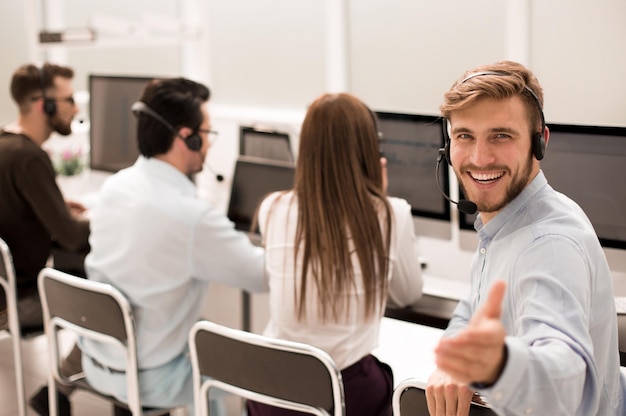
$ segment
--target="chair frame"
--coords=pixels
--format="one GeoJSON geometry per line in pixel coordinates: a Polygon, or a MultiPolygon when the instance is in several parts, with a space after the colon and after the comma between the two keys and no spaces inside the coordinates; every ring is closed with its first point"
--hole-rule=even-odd
{"type": "MultiPolygon", "coordinates": [[[[414,416],[428,416],[429,414],[427,407],[421,408],[411,408],[407,414],[406,410],[403,414],[402,409],[403,397],[406,392],[412,389],[419,390],[420,393],[425,395],[426,383],[423,381],[416,378],[409,378],[399,383],[394,390],[392,398],[393,414],[395,416],[409,415],[414,416]]],[[[496,413],[489,407],[478,403],[472,402],[469,412],[470,416],[496,416],[496,413]]],[[[424,401],[426,400],[424,396],[424,401]]]]}
{"type": "Polygon", "coordinates": [[[79,388],[92,392],[111,401],[118,407],[127,406],[131,413],[136,416],[146,414],[167,414],[171,409],[142,409],[139,390],[137,353],[134,318],[131,305],[124,295],[111,285],[74,276],[52,268],[45,268],[39,273],[38,282],[44,317],[45,332],[48,340],[49,366],[49,393],[50,415],[57,416],[56,382],[74,385],[79,388]],[[58,334],[63,328],[76,333],[80,336],[100,342],[117,345],[126,352],[126,377],[128,400],[127,404],[120,402],[114,398],[101,393],[88,384],[82,372],[68,378],[60,374],[59,339],[58,334]],[[71,307],[60,307],[51,299],[62,292],[64,303],[72,302],[73,296],[85,299],[92,298],[92,305],[85,308],[74,302],[71,307]],[[107,302],[105,309],[92,307],[98,303],[102,306],[102,299],[107,302]],[[106,323],[98,322],[102,314],[106,314],[106,323]]]}
{"type": "MultiPolygon", "coordinates": [[[[252,373],[261,373],[267,368],[252,355],[237,356],[238,363],[243,367],[257,370],[242,375],[238,380],[224,381],[214,377],[212,370],[207,368],[207,359],[226,362],[232,359],[230,350],[206,347],[205,342],[198,342],[198,337],[208,333],[212,336],[222,337],[246,348],[251,348],[258,352],[275,354],[293,359],[295,357],[300,360],[314,360],[317,366],[322,365],[325,369],[324,375],[326,379],[317,384],[329,388],[325,393],[332,395],[333,416],[345,416],[343,383],[341,375],[332,358],[325,351],[307,344],[276,339],[240,330],[229,328],[206,320],[195,323],[189,334],[190,354],[193,372],[195,416],[209,416],[208,396],[211,388],[218,388],[244,398],[278,407],[321,416],[330,416],[329,412],[322,407],[322,403],[306,403],[295,401],[290,395],[294,392],[288,391],[294,383],[268,374],[268,378],[275,382],[283,383],[279,388],[264,392],[253,391],[247,385],[263,382],[261,378],[252,373]],[[284,389],[280,394],[278,389],[284,389]]],[[[234,370],[228,377],[238,377],[234,370]]],[[[305,377],[308,375],[300,373],[299,376],[305,377]]]]}
{"type": "Polygon", "coordinates": [[[0,271],[0,285],[3,289],[5,294],[7,311],[8,325],[7,331],[9,332],[12,339],[17,396],[18,412],[18,416],[26,416],[26,405],[24,379],[22,355],[21,342],[22,334],[18,316],[17,295],[17,287],[15,271],[11,252],[8,246],[4,240],[0,238],[0,251],[4,267],[0,271]]]}

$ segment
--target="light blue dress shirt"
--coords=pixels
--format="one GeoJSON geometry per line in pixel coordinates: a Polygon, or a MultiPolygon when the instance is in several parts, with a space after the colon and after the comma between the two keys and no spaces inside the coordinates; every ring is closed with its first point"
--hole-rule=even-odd
{"type": "Polygon", "coordinates": [[[505,280],[508,284],[500,318],[507,332],[508,361],[500,377],[493,386],[479,390],[499,415],[511,415],[592,416],[623,415],[625,410],[623,402],[626,380],[620,371],[616,317],[612,278],[605,256],[590,222],[578,205],[549,186],[544,174],[540,172],[523,192],[484,226],[478,216],[475,224],[480,240],[471,269],[471,296],[459,303],[445,335],[452,335],[464,327],[485,298],[494,280],[505,280]]]}
{"type": "MultiPolygon", "coordinates": [[[[188,333],[194,322],[199,319],[201,308],[207,296],[208,283],[214,282],[258,292],[268,290],[264,272],[264,253],[261,248],[253,246],[245,234],[237,231],[225,215],[195,196],[195,185],[173,166],[157,159],[140,157],[133,166],[114,175],[105,182],[99,194],[98,203],[91,214],[91,251],[86,259],[86,268],[89,279],[111,284],[122,291],[132,304],[136,320],[138,358],[142,401],[144,405],[163,406],[174,404],[192,404],[191,366],[186,356],[188,333]]],[[[80,345],[84,353],[83,362],[88,379],[97,388],[124,400],[126,395],[123,375],[110,374],[94,366],[86,354],[109,368],[123,369],[125,360],[118,348],[85,340],[80,345]]]]}

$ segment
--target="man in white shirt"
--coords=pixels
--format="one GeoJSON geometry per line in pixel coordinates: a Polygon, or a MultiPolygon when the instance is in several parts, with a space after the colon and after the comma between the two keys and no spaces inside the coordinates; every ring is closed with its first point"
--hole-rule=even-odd
{"type": "MultiPolygon", "coordinates": [[[[141,155],[133,166],[117,173],[107,180],[101,190],[98,203],[91,213],[91,251],[86,260],[86,270],[89,279],[111,284],[122,291],[133,305],[136,318],[140,393],[143,406],[158,407],[193,404],[191,367],[187,354],[187,336],[192,325],[198,318],[210,282],[218,282],[255,292],[267,290],[262,249],[251,244],[247,236],[235,230],[233,224],[220,212],[205,201],[197,198],[191,176],[201,170],[210,145],[211,128],[207,105],[209,90],[205,86],[183,78],[152,80],[145,88],[140,99],[132,108],[138,119],[138,144],[141,155]]],[[[84,340],[80,343],[83,354],[83,367],[88,380],[94,387],[127,402],[124,369],[124,356],[119,350],[103,344],[84,340]]]]}

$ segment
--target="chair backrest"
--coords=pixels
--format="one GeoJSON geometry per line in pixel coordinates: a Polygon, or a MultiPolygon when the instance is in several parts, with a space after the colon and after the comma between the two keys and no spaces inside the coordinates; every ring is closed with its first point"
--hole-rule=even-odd
{"type": "MultiPolygon", "coordinates": [[[[425,392],[426,383],[417,379],[412,378],[403,381],[397,385],[394,391],[392,400],[393,404],[393,412],[394,416],[429,416],[425,392]]],[[[473,402],[470,409],[470,416],[496,416],[496,414],[492,409],[473,402]]]]}
{"type": "Polygon", "coordinates": [[[212,322],[200,321],[195,324],[190,331],[189,342],[193,372],[195,406],[197,414],[208,415],[207,397],[210,388],[217,387],[242,397],[270,405],[318,415],[333,415],[337,416],[345,414],[343,384],[340,372],[330,356],[318,348],[305,344],[280,340],[226,327],[212,322]]]}
{"type": "Polygon", "coordinates": [[[126,352],[126,374],[128,393],[128,405],[133,415],[141,415],[141,409],[138,386],[138,378],[134,320],[130,303],[117,289],[110,285],[81,278],[50,268],[45,268],[39,273],[38,282],[44,317],[45,332],[48,339],[50,359],[50,386],[56,381],[70,382],[74,381],[61,375],[59,366],[60,362],[59,349],[58,330],[65,328],[75,332],[80,336],[98,341],[117,345],[126,352]]]}
{"type": "Polygon", "coordinates": [[[0,295],[4,296],[7,313],[8,326],[6,330],[11,334],[12,342],[17,392],[18,416],[26,416],[25,393],[23,375],[21,342],[21,331],[18,314],[17,303],[17,292],[15,272],[11,253],[9,248],[5,241],[0,238],[0,291],[0,295]]]}

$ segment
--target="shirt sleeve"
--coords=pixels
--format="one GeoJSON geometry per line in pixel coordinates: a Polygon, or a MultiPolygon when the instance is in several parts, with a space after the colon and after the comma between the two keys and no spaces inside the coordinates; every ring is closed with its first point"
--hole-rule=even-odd
{"type": "Polygon", "coordinates": [[[41,155],[30,157],[22,166],[17,176],[18,186],[22,195],[28,202],[37,217],[51,236],[52,240],[58,242],[63,248],[74,251],[85,248],[89,237],[89,222],[85,220],[80,220],[73,217],[69,211],[55,180],[55,174],[51,163],[47,155],[42,151],[41,155]]]}
{"type": "Polygon", "coordinates": [[[416,248],[416,239],[410,206],[405,200],[397,198],[389,198],[394,216],[394,228],[392,236],[395,234],[395,257],[392,257],[392,275],[389,285],[389,296],[393,303],[399,306],[406,306],[415,303],[422,295],[423,281],[421,267],[418,260],[418,254],[416,248]]]}
{"type": "Polygon", "coordinates": [[[264,272],[264,250],[252,244],[247,234],[236,230],[233,223],[225,216],[214,209],[207,209],[200,218],[194,233],[192,252],[193,275],[199,279],[241,288],[250,292],[264,292],[268,290],[268,284],[264,272]]]}
{"type": "MultiPolygon", "coordinates": [[[[541,238],[516,261],[514,283],[503,306],[503,312],[515,317],[515,332],[507,336],[508,359],[502,374],[495,384],[481,392],[499,414],[545,414],[554,415],[595,414],[595,408],[603,395],[601,382],[598,378],[594,356],[594,347],[588,330],[592,320],[590,313],[592,280],[586,258],[574,243],[563,237],[556,236],[541,238]],[[559,258],[558,264],[552,259],[559,258]]],[[[613,314],[610,305],[594,305],[595,308],[605,308],[608,314],[613,314]]]]}

